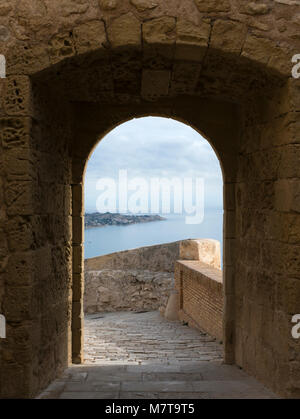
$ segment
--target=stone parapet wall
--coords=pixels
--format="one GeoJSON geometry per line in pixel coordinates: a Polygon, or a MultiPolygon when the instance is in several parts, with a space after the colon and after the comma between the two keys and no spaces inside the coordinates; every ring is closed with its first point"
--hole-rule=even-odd
{"type": "Polygon", "coordinates": [[[188,260],[199,260],[212,266],[220,267],[220,244],[218,241],[209,239],[189,239],[180,241],[151,246],[147,246],[129,250],[117,252],[110,254],[88,259],[85,260],[85,271],[97,271],[105,269],[111,269],[115,270],[122,269],[149,270],[155,272],[174,272],[175,261],[179,259],[188,260]]]}
{"type": "Polygon", "coordinates": [[[89,313],[133,310],[156,310],[166,306],[170,292],[174,287],[174,272],[175,264],[178,259],[197,260],[208,263],[213,267],[220,267],[220,243],[215,240],[205,239],[197,240],[192,239],[122,251],[85,260],[85,277],[84,312],[89,313]]]}
{"type": "Polygon", "coordinates": [[[148,311],[157,310],[162,306],[166,306],[169,295],[174,286],[174,278],[172,273],[165,272],[161,272],[130,270],[125,271],[121,270],[112,270],[107,269],[99,271],[86,271],[85,277],[84,311],[87,313],[125,311],[139,311],[143,310],[148,311]]]}
{"type": "Polygon", "coordinates": [[[175,287],[178,292],[178,315],[179,319],[186,322],[191,326],[206,332],[217,339],[219,341],[223,341],[223,295],[222,272],[221,270],[211,267],[198,261],[181,261],[176,262],[175,275],[175,287]]]}
{"type": "Polygon", "coordinates": [[[143,247],[119,252],[88,259],[85,260],[85,271],[97,271],[105,269],[111,269],[116,270],[121,269],[125,270],[128,269],[145,270],[167,272],[174,272],[174,263],[179,258],[180,241],[167,244],[143,247]]]}

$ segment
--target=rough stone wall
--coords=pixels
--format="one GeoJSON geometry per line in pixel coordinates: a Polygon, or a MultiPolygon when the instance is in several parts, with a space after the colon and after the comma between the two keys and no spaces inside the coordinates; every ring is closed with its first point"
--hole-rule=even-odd
{"type": "Polygon", "coordinates": [[[179,258],[183,260],[199,260],[213,267],[220,268],[220,243],[215,240],[201,239],[197,240],[191,239],[176,242],[138,248],[126,251],[122,251],[85,260],[85,280],[84,311],[88,313],[131,310],[157,310],[165,307],[170,293],[174,286],[174,271],[176,262],[179,258]]]}
{"type": "MultiPolygon", "coordinates": [[[[294,159],[299,160],[299,123],[298,114],[300,102],[295,103],[296,96],[291,95],[289,102],[282,99],[288,92],[278,92],[272,113],[260,111],[255,114],[255,118],[245,117],[243,123],[244,136],[241,140],[238,175],[236,191],[237,207],[236,242],[231,244],[235,247],[236,269],[235,302],[236,310],[236,362],[264,382],[269,370],[274,372],[269,378],[270,386],[280,393],[281,383],[286,382],[288,392],[293,396],[299,396],[300,381],[299,374],[295,372],[300,370],[300,342],[291,337],[291,317],[300,310],[300,221],[299,168],[294,159]],[[252,347],[254,352],[246,351],[245,347],[252,347]]],[[[253,114],[254,103],[245,109],[245,115],[253,114]]]]}
{"type": "MultiPolygon", "coordinates": [[[[116,270],[121,269],[126,270],[130,269],[158,271],[163,272],[174,272],[175,261],[179,259],[188,260],[198,260],[220,269],[220,244],[218,241],[209,239],[188,239],[175,242],[137,248],[88,259],[85,260],[85,271],[95,270],[110,269],[116,270]]],[[[98,232],[101,236],[101,231],[98,232]]]]}
{"type": "Polygon", "coordinates": [[[7,323],[7,338],[1,341],[1,397],[8,397],[16,393],[21,397],[33,395],[64,369],[70,360],[70,326],[69,297],[71,282],[70,186],[70,166],[67,153],[67,109],[49,95],[43,97],[44,104],[38,95],[31,95],[31,83],[27,76],[11,76],[6,81],[4,93],[5,112],[7,116],[1,118],[1,153],[4,175],[2,179],[3,194],[1,218],[3,227],[1,236],[5,243],[6,253],[2,259],[1,282],[4,286],[1,290],[1,310],[5,315],[7,323]],[[43,110],[52,108],[51,114],[43,110]]]}
{"type": "Polygon", "coordinates": [[[291,57],[300,52],[299,27],[299,4],[297,0],[271,0],[247,2],[240,0],[155,0],[150,4],[135,0],[77,0],[1,1],[0,10],[0,47],[7,60],[7,78],[0,80],[1,101],[0,106],[1,143],[0,149],[0,307],[8,322],[8,339],[0,342],[1,397],[30,397],[64,367],[69,325],[64,315],[57,318],[53,308],[46,317],[40,294],[44,294],[46,306],[55,300],[65,314],[71,302],[67,289],[72,283],[72,359],[78,363],[82,359],[83,231],[82,185],[85,163],[98,140],[117,125],[134,117],[152,115],[171,117],[189,124],[207,137],[221,160],[224,177],[224,290],[225,294],[224,331],[225,361],[237,363],[284,396],[299,396],[300,342],[290,338],[291,315],[299,311],[299,114],[299,80],[291,77],[291,57]],[[67,214],[72,185],[72,239],[66,236],[70,233],[70,217],[59,209],[63,205],[67,214]],[[47,294],[41,279],[49,274],[53,281],[47,294]],[[67,229],[63,239],[53,223],[67,229]],[[51,153],[39,153],[47,143],[52,145],[51,153]],[[47,166],[51,180],[47,182],[42,172],[47,166]],[[67,182],[66,168],[72,167],[72,178],[67,182]],[[48,245],[52,247],[50,266],[43,262],[51,254],[48,245]],[[52,160],[55,172],[48,168],[52,160]],[[42,342],[39,333],[48,337],[42,342]],[[52,213],[48,221],[43,215],[52,213]],[[71,259],[73,275],[69,272],[71,259]]]}
{"type": "Polygon", "coordinates": [[[195,260],[200,261],[205,264],[217,269],[221,269],[221,255],[220,242],[216,240],[212,239],[192,239],[188,240],[184,240],[180,242],[180,249],[179,260],[195,260]]]}
{"type": "Polygon", "coordinates": [[[185,321],[191,326],[206,332],[221,342],[223,341],[223,294],[222,271],[207,265],[198,261],[183,261],[181,260],[176,262],[175,273],[175,287],[178,292],[178,316],[181,321],[185,321]]]}
{"type": "Polygon", "coordinates": [[[106,269],[98,271],[89,271],[85,272],[85,286],[84,311],[88,313],[126,311],[139,311],[143,310],[148,311],[157,310],[161,307],[165,307],[170,293],[174,286],[174,274],[166,272],[155,272],[147,270],[117,270],[106,269]]]}

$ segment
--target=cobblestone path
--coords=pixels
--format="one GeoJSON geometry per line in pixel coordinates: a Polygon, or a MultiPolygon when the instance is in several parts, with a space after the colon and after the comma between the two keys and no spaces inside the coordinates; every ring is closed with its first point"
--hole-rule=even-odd
{"type": "Polygon", "coordinates": [[[54,381],[38,398],[105,399],[175,399],[260,398],[275,398],[275,395],[235,366],[223,365],[222,360],[222,346],[209,336],[178,322],[169,322],[160,316],[158,312],[140,313],[125,313],[110,313],[90,315],[85,318],[85,364],[68,368],[61,378],[54,381]]]}
{"type": "Polygon", "coordinates": [[[222,360],[222,345],[218,344],[209,336],[178,322],[170,322],[161,317],[158,312],[136,313],[116,313],[92,315],[87,316],[85,322],[85,363],[118,362],[131,364],[146,364],[150,362],[161,363],[168,365],[182,362],[201,361],[222,360]]]}

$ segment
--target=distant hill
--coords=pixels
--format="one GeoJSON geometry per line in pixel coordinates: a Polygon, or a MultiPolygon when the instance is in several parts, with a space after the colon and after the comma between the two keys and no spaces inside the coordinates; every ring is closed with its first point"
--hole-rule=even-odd
{"type": "Polygon", "coordinates": [[[85,228],[92,227],[102,227],[108,225],[128,225],[133,224],[150,222],[157,221],[162,221],[166,219],[158,215],[130,215],[115,213],[105,212],[107,213],[95,213],[85,214],[85,228]]]}

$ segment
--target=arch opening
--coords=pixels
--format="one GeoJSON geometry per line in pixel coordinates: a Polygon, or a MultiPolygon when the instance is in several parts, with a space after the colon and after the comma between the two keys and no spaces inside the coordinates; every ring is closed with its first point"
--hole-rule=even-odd
{"type": "MultiPolygon", "coordinates": [[[[220,267],[222,235],[223,201],[222,196],[223,184],[219,161],[209,143],[192,128],[173,119],[147,116],[131,120],[117,126],[98,142],[88,160],[84,171],[85,209],[84,256],[85,260],[84,277],[85,348],[84,359],[87,364],[102,365],[109,360],[128,365],[134,361],[144,364],[157,364],[181,359],[185,355],[177,348],[172,355],[162,347],[153,351],[153,345],[147,345],[147,339],[154,343],[152,334],[160,323],[159,310],[164,319],[176,318],[186,322],[188,314],[194,316],[189,321],[201,328],[201,321],[209,316],[200,298],[200,306],[192,313],[187,298],[184,302],[185,310],[171,309],[173,292],[183,293],[174,279],[176,259],[193,259],[209,268],[220,280],[222,276],[220,267]],[[141,327],[151,318],[153,322],[153,330],[147,332],[147,326],[141,337],[134,341],[126,333],[132,333],[130,322],[125,324],[130,313],[143,313],[141,327]],[[120,332],[122,339],[105,329],[106,320],[113,329],[118,328],[118,322],[124,326],[120,332]]],[[[216,333],[219,341],[223,341],[222,322],[222,306],[223,302],[221,286],[216,294],[217,304],[209,295],[208,288],[201,286],[200,290],[212,306],[217,306],[220,311],[206,326],[206,332],[216,333]]],[[[216,344],[216,351],[221,359],[222,348],[216,344]]],[[[196,358],[196,353],[194,348],[189,356],[196,358]]],[[[195,269],[194,274],[200,275],[195,269]]]]}
{"type": "MultiPolygon", "coordinates": [[[[131,120],[118,126],[103,138],[94,149],[85,171],[85,313],[120,311],[155,310],[165,310],[170,293],[175,284],[173,276],[176,259],[189,258],[188,253],[192,250],[184,249],[184,245],[198,246],[197,241],[189,242],[190,239],[202,239],[201,262],[220,270],[222,234],[223,202],[222,196],[223,184],[219,162],[209,143],[194,130],[186,125],[171,119],[155,117],[145,117],[131,120]],[[147,279],[148,283],[135,287],[131,278],[135,270],[139,272],[141,284],[147,279]],[[140,291],[141,297],[136,301],[131,300],[131,294],[137,295],[140,291]]],[[[222,330],[219,331],[219,340],[222,340],[222,330]]],[[[222,324],[222,318],[218,321],[220,330],[222,324]]]]}

